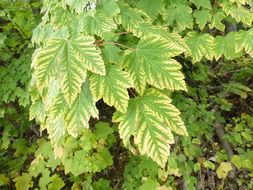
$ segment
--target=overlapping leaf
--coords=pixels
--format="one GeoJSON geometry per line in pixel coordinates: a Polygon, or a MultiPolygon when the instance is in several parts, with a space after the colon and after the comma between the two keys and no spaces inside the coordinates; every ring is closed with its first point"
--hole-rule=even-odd
{"type": "Polygon", "coordinates": [[[207,34],[199,34],[196,32],[189,32],[186,38],[186,42],[189,47],[190,51],[189,50],[189,55],[192,56],[193,62],[197,62],[201,60],[203,58],[201,57],[206,57],[207,59],[212,60],[213,58],[213,43],[214,39],[211,35],[207,34]]]}
{"type": "Polygon", "coordinates": [[[237,33],[236,40],[236,51],[238,52],[244,49],[247,54],[251,55],[252,58],[253,56],[253,28],[249,29],[251,30],[245,31],[242,30],[237,33]]]}
{"type": "Polygon", "coordinates": [[[107,67],[107,72],[106,76],[102,76],[94,74],[93,75],[90,80],[91,80],[91,90],[95,100],[98,100],[102,98],[107,104],[111,106],[115,106],[116,109],[124,113],[126,112],[129,98],[127,88],[133,87],[133,83],[131,78],[129,74],[116,66],[111,65],[107,67]]]}
{"type": "Polygon", "coordinates": [[[155,26],[149,23],[140,23],[133,31],[134,35],[135,35],[140,38],[146,37],[152,35],[157,35],[162,39],[167,42],[170,47],[170,53],[174,52],[174,56],[175,56],[189,49],[188,48],[188,47],[183,39],[179,34],[175,33],[171,33],[163,28],[164,27],[155,26]]]}
{"type": "Polygon", "coordinates": [[[52,146],[57,146],[57,144],[62,136],[66,133],[65,132],[64,117],[63,116],[59,116],[55,118],[52,118],[48,117],[46,122],[44,128],[47,129],[51,143],[54,145],[52,146]]]}
{"type": "Polygon", "coordinates": [[[212,23],[210,25],[211,28],[215,27],[216,28],[221,31],[224,31],[225,30],[225,26],[222,22],[222,20],[226,17],[224,13],[222,12],[218,12],[213,15],[212,23]]]}
{"type": "Polygon", "coordinates": [[[83,23],[85,32],[86,32],[91,35],[93,35],[95,34],[99,36],[103,36],[104,33],[107,32],[111,31],[116,28],[116,26],[112,18],[110,18],[105,15],[101,13],[100,13],[93,16],[84,16],[83,19],[83,23]]]}
{"type": "Polygon", "coordinates": [[[92,2],[92,0],[63,0],[62,3],[65,8],[67,4],[72,12],[73,10],[77,12],[78,13],[79,13],[83,12],[84,8],[85,8],[87,3],[90,2],[92,2]]]}
{"type": "Polygon", "coordinates": [[[168,24],[171,25],[175,22],[177,24],[179,32],[187,28],[191,29],[193,27],[193,23],[192,10],[189,6],[183,5],[179,5],[181,6],[173,7],[173,6],[166,9],[165,14],[164,12],[164,17],[168,24]]]}
{"type": "Polygon", "coordinates": [[[91,116],[95,118],[96,117],[98,117],[98,111],[96,107],[95,102],[91,94],[88,80],[86,80],[86,82],[82,85],[82,89],[75,101],[72,105],[67,111],[67,114],[65,119],[66,127],[68,131],[68,133],[75,137],[77,137],[78,133],[81,129],[88,128],[88,122],[91,116]]]}
{"type": "Polygon", "coordinates": [[[30,117],[29,119],[31,120],[36,118],[38,121],[43,123],[46,117],[45,108],[45,107],[42,101],[40,100],[36,100],[38,101],[33,102],[31,106],[30,107],[30,117]]]}
{"type": "Polygon", "coordinates": [[[232,16],[237,22],[241,22],[245,24],[246,25],[251,26],[251,25],[253,21],[253,14],[250,10],[243,6],[239,6],[239,7],[235,4],[231,2],[227,1],[225,1],[221,4],[224,12],[228,15],[232,16]]]}
{"type": "Polygon", "coordinates": [[[211,22],[211,18],[212,18],[210,11],[208,10],[202,9],[204,10],[195,11],[194,14],[193,14],[196,19],[196,22],[199,26],[202,31],[203,29],[208,22],[211,22]]]}
{"type": "Polygon", "coordinates": [[[100,52],[96,50],[93,44],[93,39],[89,37],[78,36],[67,40],[55,38],[51,39],[46,43],[45,47],[39,50],[36,55],[34,59],[35,71],[39,88],[43,85],[48,83],[50,77],[55,76],[59,77],[61,89],[64,97],[69,105],[71,105],[80,91],[81,90],[81,86],[84,81],[86,77],[86,70],[89,70],[95,73],[101,74],[105,74],[105,69],[104,64],[100,55],[99,56],[100,52]]]}
{"type": "Polygon", "coordinates": [[[203,7],[211,10],[212,8],[210,0],[189,0],[196,5],[198,9],[201,7],[203,7]]]}
{"type": "Polygon", "coordinates": [[[174,56],[174,52],[169,50],[171,50],[171,48],[167,42],[161,39],[155,35],[151,35],[151,36],[141,39],[138,44],[136,50],[128,50],[125,54],[123,58],[124,65],[131,75],[134,80],[135,84],[135,88],[138,92],[142,94],[145,88],[147,83],[148,83],[158,88],[162,89],[166,88],[172,90],[186,90],[185,82],[183,81],[184,77],[180,71],[181,67],[179,63],[173,60],[168,57],[174,56]]]}
{"type": "Polygon", "coordinates": [[[122,24],[127,30],[132,30],[139,24],[143,22],[144,22],[144,17],[146,21],[149,21],[150,19],[148,15],[142,11],[138,9],[134,9],[129,6],[130,5],[124,4],[119,4],[120,12],[120,14],[115,17],[115,19],[118,24],[122,24]]]}
{"type": "Polygon", "coordinates": [[[219,36],[214,39],[214,56],[216,60],[220,58],[220,57],[224,55],[225,58],[228,59],[232,59],[236,58],[240,56],[240,54],[236,52],[235,40],[237,35],[237,33],[235,32],[231,32],[225,37],[219,36]]]}
{"type": "Polygon", "coordinates": [[[171,100],[165,95],[158,91],[153,89],[150,89],[145,92],[143,96],[130,100],[129,107],[127,114],[123,116],[121,123],[120,121],[119,129],[120,135],[126,145],[130,145],[129,139],[132,134],[141,154],[145,154],[149,156],[161,166],[164,167],[168,156],[170,152],[170,143],[174,142],[171,130],[181,135],[187,135],[186,129],[183,122],[179,116],[180,112],[178,111],[176,107],[170,104],[171,100]]]}
{"type": "Polygon", "coordinates": [[[162,12],[164,7],[163,0],[155,0],[157,1],[151,0],[140,0],[137,6],[137,7],[145,12],[153,19],[155,19],[158,15],[158,14],[162,12]]]}

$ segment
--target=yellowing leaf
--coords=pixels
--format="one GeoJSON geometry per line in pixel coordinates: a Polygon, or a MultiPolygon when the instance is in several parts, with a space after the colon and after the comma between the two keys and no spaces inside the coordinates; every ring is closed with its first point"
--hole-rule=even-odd
{"type": "Polygon", "coordinates": [[[44,83],[47,85],[50,78],[55,77],[59,78],[60,84],[62,91],[64,97],[69,105],[73,103],[78,94],[81,90],[81,84],[85,81],[86,75],[86,70],[103,75],[105,74],[105,68],[99,51],[95,49],[94,42],[93,38],[86,36],[76,36],[72,38],[67,40],[54,38],[50,40],[46,43],[45,47],[39,50],[36,54],[34,60],[35,70],[36,76],[38,83],[38,87],[43,87],[44,83]]]}
{"type": "Polygon", "coordinates": [[[223,54],[225,58],[231,60],[229,59],[234,59],[240,56],[242,54],[236,52],[236,46],[235,41],[237,33],[235,32],[230,32],[227,36],[223,37],[224,36],[217,36],[214,40],[214,56],[217,61],[223,54]]]}
{"type": "Polygon", "coordinates": [[[4,174],[0,174],[0,186],[8,185],[9,183],[9,178],[7,178],[4,174]]]}
{"type": "Polygon", "coordinates": [[[86,81],[83,85],[81,91],[78,95],[75,101],[69,109],[65,118],[65,122],[68,133],[75,137],[77,137],[78,133],[79,132],[86,128],[86,129],[89,127],[88,124],[90,117],[93,116],[94,118],[98,117],[98,111],[96,107],[95,102],[92,96],[89,87],[89,83],[87,79],[86,81]]]}
{"type": "Polygon", "coordinates": [[[191,29],[193,27],[193,23],[192,10],[189,6],[182,5],[178,5],[180,6],[174,7],[172,6],[167,8],[164,15],[165,22],[166,20],[169,25],[173,25],[174,21],[177,24],[179,32],[180,31],[184,30],[187,28],[191,29]]]}
{"type": "Polygon", "coordinates": [[[15,182],[16,182],[15,185],[16,189],[19,190],[27,190],[32,187],[33,187],[33,182],[29,174],[27,173],[22,173],[22,175],[17,177],[12,180],[15,182]]]}
{"type": "Polygon", "coordinates": [[[209,10],[198,10],[200,11],[195,11],[194,14],[193,14],[196,19],[196,22],[199,26],[202,31],[203,29],[208,22],[211,22],[211,14],[209,10]]]}
{"type": "Polygon", "coordinates": [[[141,154],[145,154],[152,158],[155,161],[162,167],[164,167],[170,152],[170,144],[174,142],[172,131],[182,135],[187,135],[187,132],[183,122],[179,116],[180,112],[178,111],[176,107],[169,103],[172,101],[166,96],[162,93],[158,91],[153,89],[148,89],[142,97],[135,98],[130,100],[128,110],[126,115],[124,115],[119,125],[119,132],[122,139],[125,145],[130,146],[130,142],[129,141],[132,134],[134,137],[134,141],[138,148],[141,154]]]}
{"type": "Polygon", "coordinates": [[[85,16],[83,19],[84,29],[88,34],[93,35],[95,34],[102,37],[105,32],[109,32],[114,29],[116,28],[116,24],[115,24],[113,19],[106,16],[106,15],[99,13],[101,14],[97,14],[94,16],[85,16]]]}
{"type": "Polygon", "coordinates": [[[95,75],[95,73],[91,78],[91,89],[92,93],[96,100],[96,101],[102,98],[107,104],[111,106],[115,106],[115,108],[124,113],[126,112],[129,98],[127,88],[133,87],[133,82],[130,76],[130,74],[122,70],[116,66],[108,66],[107,68],[107,72],[106,76],[95,75]]]}
{"type": "Polygon", "coordinates": [[[196,32],[190,32],[187,34],[186,41],[187,45],[188,45],[190,50],[187,55],[190,54],[188,55],[192,56],[193,62],[197,62],[201,60],[204,56],[205,57],[210,60],[214,59],[213,58],[213,43],[214,39],[211,35],[207,34],[199,34],[196,32]]]}
{"type": "Polygon", "coordinates": [[[141,39],[138,44],[136,50],[127,50],[123,58],[124,66],[131,75],[134,80],[135,84],[135,88],[141,95],[145,88],[147,83],[152,85],[160,89],[164,89],[166,88],[170,90],[186,90],[186,87],[183,74],[180,72],[181,66],[179,63],[172,59],[169,58],[175,54],[171,54],[171,47],[167,41],[160,37],[156,35],[151,35],[151,36],[141,39]]]}
{"type": "Polygon", "coordinates": [[[218,178],[223,179],[225,179],[227,177],[228,173],[228,172],[232,170],[232,166],[231,163],[227,162],[221,162],[219,167],[218,167],[216,171],[218,178]]]}
{"type": "Polygon", "coordinates": [[[156,190],[174,190],[172,188],[165,185],[159,187],[157,187],[156,190]]]}
{"type": "Polygon", "coordinates": [[[238,52],[244,49],[246,53],[250,55],[252,58],[253,56],[253,28],[249,29],[251,30],[246,31],[240,30],[237,34],[236,39],[236,43],[235,47],[237,52],[238,52]]]}

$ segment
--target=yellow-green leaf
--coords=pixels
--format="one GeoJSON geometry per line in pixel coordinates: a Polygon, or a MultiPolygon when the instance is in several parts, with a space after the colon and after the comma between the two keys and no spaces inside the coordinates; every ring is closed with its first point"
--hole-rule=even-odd
{"type": "Polygon", "coordinates": [[[223,179],[225,179],[227,177],[228,173],[228,172],[232,170],[232,166],[231,163],[227,162],[221,162],[219,166],[216,171],[218,178],[223,179]]]}

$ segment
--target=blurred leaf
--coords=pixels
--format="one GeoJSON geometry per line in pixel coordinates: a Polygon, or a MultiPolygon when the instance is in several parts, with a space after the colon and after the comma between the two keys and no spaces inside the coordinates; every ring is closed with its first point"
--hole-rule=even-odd
{"type": "Polygon", "coordinates": [[[227,177],[228,173],[228,172],[232,170],[232,166],[231,163],[227,162],[221,162],[219,166],[216,171],[218,178],[223,179],[225,179],[227,177]]]}

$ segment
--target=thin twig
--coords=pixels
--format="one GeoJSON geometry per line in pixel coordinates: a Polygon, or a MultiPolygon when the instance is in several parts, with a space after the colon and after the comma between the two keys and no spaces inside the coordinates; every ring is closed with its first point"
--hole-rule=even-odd
{"type": "Polygon", "coordinates": [[[132,31],[125,31],[127,32],[123,32],[114,34],[115,35],[121,35],[125,34],[132,33],[132,31]]]}
{"type": "Polygon", "coordinates": [[[135,93],[130,89],[132,88],[129,88],[130,93],[135,97],[136,97],[135,93]]]}
{"type": "Polygon", "coordinates": [[[8,13],[7,16],[10,20],[20,31],[21,34],[22,32],[23,36],[24,34],[25,40],[27,40],[32,44],[31,40],[30,39],[21,28],[9,15],[8,13]]]}

